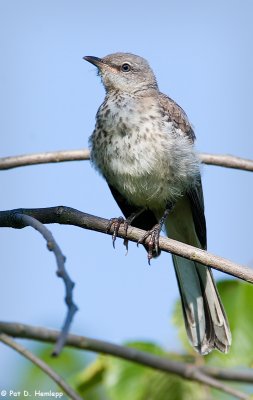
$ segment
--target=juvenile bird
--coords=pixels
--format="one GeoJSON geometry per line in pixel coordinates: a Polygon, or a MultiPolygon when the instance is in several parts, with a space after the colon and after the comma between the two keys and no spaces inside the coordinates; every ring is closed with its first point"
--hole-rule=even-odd
{"type": "MultiPolygon", "coordinates": [[[[106,91],[106,96],[96,115],[96,127],[90,138],[91,158],[93,164],[106,180],[114,197],[126,218],[126,223],[147,231],[142,241],[147,249],[149,260],[158,253],[159,235],[164,223],[168,237],[206,250],[206,225],[204,211],[204,205],[198,157],[194,149],[195,135],[186,115],[180,106],[170,98],[159,91],[155,76],[147,61],[141,57],[127,53],[114,53],[101,58],[89,56],[83,58],[97,67],[106,91]]],[[[231,335],[227,318],[214,281],[211,269],[173,254],[173,260],[180,293],[186,330],[192,346],[201,354],[206,354],[216,348],[226,354],[231,344],[231,335]]],[[[115,221],[114,241],[119,225],[124,219],[118,219],[118,225],[115,221]]]]}

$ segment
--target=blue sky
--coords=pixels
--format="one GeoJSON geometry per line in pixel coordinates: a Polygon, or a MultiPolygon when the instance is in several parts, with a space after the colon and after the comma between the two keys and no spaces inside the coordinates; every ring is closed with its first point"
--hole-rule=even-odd
{"type": "MultiPolygon", "coordinates": [[[[34,1],[2,0],[0,4],[0,39],[1,43],[0,86],[0,129],[1,135],[0,156],[87,147],[88,139],[93,130],[96,111],[103,99],[104,91],[94,67],[82,60],[83,55],[103,56],[116,51],[128,51],[147,58],[156,74],[160,90],[174,98],[185,110],[194,126],[197,137],[197,149],[204,152],[227,153],[253,159],[253,145],[251,121],[253,80],[252,31],[252,1],[175,1],[138,2],[131,0],[125,3],[112,0],[106,2],[43,0],[34,1]]],[[[71,227],[51,225],[50,228],[67,258],[66,266],[76,284],[75,300],[79,307],[71,330],[76,333],[116,342],[138,339],[156,341],[172,351],[181,349],[171,322],[171,313],[178,293],[170,256],[165,253],[148,267],[145,252],[131,243],[127,258],[121,240],[117,240],[115,252],[108,236],[71,227]]],[[[42,237],[30,228],[20,230],[0,229],[1,320],[17,321],[56,328],[61,328],[65,312],[63,283],[55,276],[55,259],[47,250],[42,237]]],[[[110,218],[121,214],[111,195],[106,184],[87,162],[74,162],[64,164],[27,167],[1,172],[1,209],[66,205],[100,216],[110,218]]],[[[247,265],[253,265],[252,244],[252,206],[253,200],[252,177],[249,173],[207,166],[202,170],[206,209],[209,251],[247,265]]],[[[15,377],[7,372],[15,368],[17,376],[22,364],[21,358],[1,344],[0,354],[0,385],[10,384],[15,377]]],[[[219,280],[225,275],[215,273],[219,280]]]]}

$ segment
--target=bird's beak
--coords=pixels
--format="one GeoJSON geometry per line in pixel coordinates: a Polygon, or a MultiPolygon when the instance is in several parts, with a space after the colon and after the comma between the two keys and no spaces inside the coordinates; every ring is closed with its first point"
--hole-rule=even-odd
{"type": "Polygon", "coordinates": [[[103,60],[100,58],[92,56],[84,56],[83,59],[89,62],[99,68],[103,65],[103,60]]]}

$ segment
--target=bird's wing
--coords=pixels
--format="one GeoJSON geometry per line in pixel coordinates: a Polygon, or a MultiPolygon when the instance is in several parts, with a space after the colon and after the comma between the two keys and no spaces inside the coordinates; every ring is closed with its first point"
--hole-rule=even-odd
{"type": "MultiPolygon", "coordinates": [[[[201,177],[199,176],[196,186],[191,188],[186,195],[189,198],[194,223],[197,236],[202,247],[206,250],[206,224],[204,212],[204,201],[201,181],[201,177]]],[[[178,128],[187,136],[192,143],[193,143],[195,139],[195,135],[192,127],[185,112],[176,102],[167,96],[162,93],[159,93],[159,101],[163,109],[165,116],[167,116],[169,121],[172,121],[175,125],[178,128]]]]}
{"type": "Polygon", "coordinates": [[[159,93],[159,101],[162,108],[166,117],[168,117],[168,120],[173,122],[177,128],[182,129],[180,130],[186,134],[193,143],[195,139],[195,135],[191,125],[186,114],[182,108],[173,100],[169,97],[162,93],[159,93]]]}
{"type": "MultiPolygon", "coordinates": [[[[185,259],[179,256],[173,255],[173,260],[182,301],[183,311],[187,333],[191,343],[201,354],[206,354],[216,347],[221,351],[227,352],[231,343],[231,336],[227,319],[210,268],[201,266],[196,262],[185,259]]],[[[206,225],[204,211],[204,204],[201,180],[200,175],[198,181],[175,205],[175,207],[166,222],[166,226],[169,236],[175,239],[192,245],[198,247],[206,248],[206,225]]],[[[179,105],[165,95],[160,94],[159,99],[164,112],[164,117],[173,122],[174,126],[177,128],[193,143],[195,139],[195,135],[186,115],[179,105]]]]}
{"type": "Polygon", "coordinates": [[[187,195],[190,201],[191,210],[197,236],[201,245],[203,249],[207,249],[207,242],[206,223],[204,211],[204,202],[202,186],[201,182],[201,178],[199,175],[198,183],[195,187],[191,188],[188,192],[187,195]]]}

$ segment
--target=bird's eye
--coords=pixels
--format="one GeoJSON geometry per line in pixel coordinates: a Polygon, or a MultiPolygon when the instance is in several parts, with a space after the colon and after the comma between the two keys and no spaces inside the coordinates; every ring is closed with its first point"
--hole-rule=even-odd
{"type": "Polygon", "coordinates": [[[123,65],[122,63],[121,70],[124,72],[129,72],[131,69],[130,65],[128,63],[124,63],[123,65]]]}

